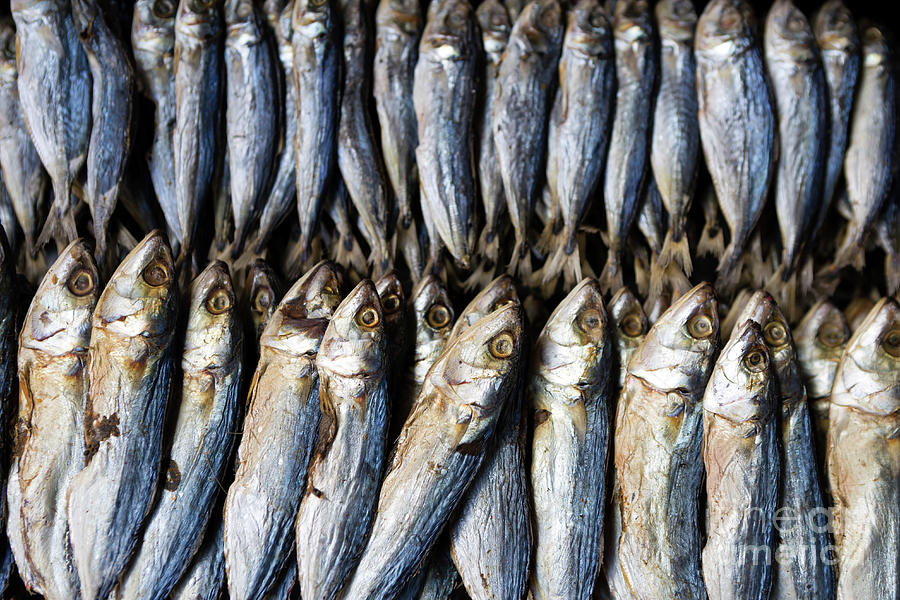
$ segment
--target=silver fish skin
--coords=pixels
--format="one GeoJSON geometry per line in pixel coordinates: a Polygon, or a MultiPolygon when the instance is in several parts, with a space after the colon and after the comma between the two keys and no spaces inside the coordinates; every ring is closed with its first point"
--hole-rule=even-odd
{"type": "Polygon", "coordinates": [[[181,353],[182,381],[175,427],[172,435],[163,490],[143,529],[142,540],[127,569],[120,579],[116,595],[118,600],[135,599],[161,600],[167,597],[189,565],[190,559],[200,546],[217,494],[219,484],[230,462],[234,431],[237,425],[242,371],[241,367],[243,335],[230,274],[226,265],[220,261],[214,261],[192,282],[185,337],[181,353]]]}
{"type": "Polygon", "coordinates": [[[442,545],[434,550],[428,562],[428,567],[421,585],[421,589],[415,599],[420,600],[447,600],[458,586],[459,577],[447,547],[442,545]]]}
{"type": "Polygon", "coordinates": [[[779,134],[779,160],[776,173],[775,200],[782,245],[781,280],[788,281],[804,259],[811,232],[821,210],[822,169],[827,158],[828,148],[826,144],[828,123],[827,91],[823,67],[813,31],[802,12],[789,0],[777,0],[770,9],[766,21],[764,39],[764,56],[774,95],[779,134]]]}
{"type": "Polygon", "coordinates": [[[319,398],[322,416],[316,448],[309,466],[307,485],[296,519],[296,547],[301,596],[310,600],[330,600],[335,598],[350,574],[363,547],[376,510],[377,494],[387,454],[386,442],[388,427],[387,371],[385,318],[375,285],[370,280],[362,280],[335,311],[323,338],[316,360],[319,377],[319,398]]]}
{"type": "Polygon", "coordinates": [[[181,245],[181,254],[186,257],[193,249],[193,240],[201,207],[212,187],[217,151],[216,135],[220,121],[220,100],[222,93],[223,62],[221,52],[223,34],[221,0],[207,3],[196,0],[180,0],[175,20],[175,49],[174,62],[176,123],[173,136],[176,205],[179,218],[181,245]]]}
{"type": "Polygon", "coordinates": [[[700,156],[700,145],[696,75],[696,62],[693,46],[697,17],[693,4],[688,0],[663,0],[654,8],[660,40],[659,88],[656,97],[651,138],[650,161],[654,180],[663,204],[668,212],[668,226],[659,259],[660,268],[665,268],[674,261],[688,276],[693,271],[686,229],[686,219],[692,201],[700,156]]]}
{"type": "Polygon", "coordinates": [[[515,382],[523,346],[523,315],[519,305],[509,305],[496,310],[469,329],[447,347],[429,371],[414,410],[408,419],[393,451],[380,492],[377,510],[369,538],[356,570],[340,597],[346,599],[387,600],[396,596],[425,560],[430,549],[483,463],[486,448],[492,437],[505,402],[515,382]],[[436,468],[422,469],[429,461],[436,468]]]}
{"type": "Polygon", "coordinates": [[[836,373],[831,395],[827,455],[828,476],[834,500],[833,529],[837,559],[837,598],[843,600],[854,598],[893,598],[900,587],[900,557],[897,552],[900,530],[900,457],[895,440],[900,418],[900,384],[898,361],[900,354],[900,307],[892,298],[884,298],[876,304],[848,342],[836,373]]]}
{"type": "Polygon", "coordinates": [[[9,232],[7,239],[10,248],[10,252],[14,254],[18,254],[19,241],[18,237],[19,227],[15,211],[4,184],[2,172],[0,172],[0,226],[5,232],[9,232]]]}
{"type": "Polygon", "coordinates": [[[862,34],[862,66],[851,119],[849,143],[844,162],[844,173],[851,212],[847,231],[840,243],[830,269],[836,270],[847,265],[859,268],[863,260],[863,246],[890,188],[896,125],[895,77],[892,65],[892,52],[883,31],[875,26],[870,26],[862,34]]]}
{"type": "Polygon", "coordinates": [[[561,273],[564,277],[563,288],[568,289],[581,279],[582,267],[576,239],[578,228],[591,200],[599,185],[605,164],[615,99],[616,75],[611,24],[600,0],[580,0],[569,12],[559,65],[559,86],[550,116],[551,151],[547,155],[547,178],[552,200],[562,217],[562,227],[557,249],[544,269],[544,281],[561,273]]]}
{"type": "MultiPolygon", "coordinates": [[[[666,211],[663,204],[655,181],[649,173],[644,186],[639,210],[636,217],[637,226],[647,243],[648,247],[653,258],[658,258],[661,252],[666,232],[666,211]]],[[[658,296],[661,290],[652,289],[647,293],[650,298],[658,296]]]]}
{"type": "Polygon", "coordinates": [[[396,393],[397,375],[401,367],[405,366],[403,362],[406,356],[407,349],[406,298],[402,282],[398,273],[392,269],[374,282],[380,301],[383,314],[385,336],[388,341],[389,352],[387,353],[385,369],[388,377],[390,391],[392,396],[396,393]]]}
{"type": "Polygon", "coordinates": [[[799,369],[809,400],[815,439],[815,447],[818,457],[823,486],[827,486],[827,482],[824,478],[824,462],[828,428],[828,418],[830,407],[830,397],[835,374],[845,347],[850,335],[850,329],[843,313],[828,301],[821,300],[810,308],[793,332],[799,369]]]}
{"type": "Polygon", "coordinates": [[[190,565],[170,595],[170,600],[218,600],[225,585],[224,528],[223,520],[219,519],[216,523],[209,523],[204,536],[202,544],[194,555],[190,565]]]}
{"type": "Polygon", "coordinates": [[[228,147],[231,199],[235,231],[231,257],[236,258],[241,252],[250,227],[270,186],[278,139],[276,59],[259,9],[255,0],[226,0],[224,9],[226,33],[224,59],[226,75],[226,136],[228,147]]]}
{"type": "Polygon", "coordinates": [[[455,317],[452,301],[443,282],[433,274],[426,274],[413,289],[410,301],[410,313],[412,340],[412,359],[409,364],[398,396],[392,397],[392,420],[402,425],[413,409],[414,404],[425,381],[428,371],[443,351],[450,337],[455,317]]]}
{"type": "Polygon", "coordinates": [[[137,544],[140,527],[154,500],[161,461],[164,418],[173,370],[171,342],[174,336],[178,298],[172,255],[160,231],[153,231],[128,254],[113,274],[101,295],[93,315],[88,364],[89,391],[85,407],[85,467],[71,481],[68,487],[67,517],[74,564],[77,568],[83,600],[99,600],[107,597],[137,544]]]}
{"type": "Polygon", "coordinates": [[[707,473],[706,488],[709,508],[707,541],[703,551],[703,574],[710,600],[741,599],[768,599],[772,581],[772,551],[775,533],[773,520],[778,498],[780,466],[774,383],[775,376],[759,324],[751,320],[738,325],[719,357],[706,389],[703,401],[703,461],[707,473]]]}
{"type": "Polygon", "coordinates": [[[523,275],[530,275],[530,261],[528,236],[540,169],[545,154],[547,119],[553,100],[552,91],[565,28],[563,9],[557,0],[531,0],[514,22],[498,73],[493,101],[492,126],[495,149],[499,163],[507,206],[515,234],[515,241],[510,268],[513,274],[521,270],[523,275]]]}
{"type": "Polygon", "coordinates": [[[290,600],[293,588],[297,583],[297,570],[296,561],[292,556],[288,563],[278,576],[274,584],[264,596],[262,600],[290,600]]]}
{"type": "MultiPolygon", "coordinates": [[[[343,62],[337,145],[338,167],[351,201],[359,215],[359,228],[370,249],[369,263],[373,265],[373,274],[377,277],[390,269],[394,257],[389,244],[390,208],[388,201],[388,186],[379,146],[375,137],[370,115],[369,42],[370,32],[361,0],[339,0],[339,7],[343,29],[343,62]]],[[[301,92],[301,104],[305,103],[301,92]]]]}
{"type": "MultiPolygon", "coordinates": [[[[505,402],[505,407],[498,419],[497,430],[485,451],[484,465],[476,476],[461,503],[457,519],[449,526],[450,552],[467,592],[473,600],[501,597],[522,598],[528,583],[532,543],[530,496],[525,469],[523,418],[523,384],[519,379],[505,402]]],[[[471,301],[461,313],[451,333],[451,344],[487,314],[505,305],[521,305],[512,278],[506,275],[497,278],[471,301]]]]}
{"type": "Polygon", "coordinates": [[[37,242],[40,247],[52,236],[59,235],[71,241],[77,237],[71,192],[72,185],[86,158],[91,125],[90,113],[85,110],[91,97],[91,77],[86,56],[80,45],[70,3],[63,0],[14,0],[9,5],[16,24],[17,46],[18,90],[23,114],[36,150],[52,182],[54,197],[51,209],[37,242]]]}
{"type": "Polygon", "coordinates": [[[622,528],[616,546],[617,562],[628,591],[634,598],[706,598],[700,562],[701,545],[699,503],[703,476],[702,453],[703,415],[702,398],[719,346],[718,304],[712,287],[704,282],[679,298],[653,325],[629,361],[625,383],[618,400],[614,440],[617,509],[622,528]]]}
{"type": "MultiPolygon", "coordinates": [[[[9,411],[16,373],[16,360],[15,356],[16,340],[16,310],[14,288],[15,283],[14,256],[11,252],[4,232],[0,228],[0,422],[8,423],[9,411]]],[[[14,561],[9,542],[6,536],[0,533],[0,592],[5,590],[14,561]]],[[[5,470],[0,473],[0,523],[5,525],[7,521],[6,493],[2,493],[6,487],[5,470]]],[[[1,436],[0,441],[0,456],[4,457],[8,456],[6,436],[1,436]]],[[[29,577],[26,569],[25,578],[29,577]]]]}
{"type": "MultiPolygon", "coordinates": [[[[439,0],[429,6],[427,22],[421,38],[413,85],[413,98],[418,126],[418,145],[415,151],[422,195],[421,202],[428,205],[434,227],[443,244],[461,267],[469,268],[477,232],[474,227],[476,192],[473,149],[476,96],[475,76],[478,56],[474,12],[469,3],[463,0],[439,0]]],[[[432,260],[436,262],[437,256],[432,251],[432,260]]]]}
{"type": "Polygon", "coordinates": [[[267,262],[258,258],[251,266],[247,279],[246,309],[250,316],[250,323],[252,327],[252,337],[257,354],[259,350],[259,341],[263,331],[277,308],[280,297],[281,286],[277,275],[267,262]]]}
{"type": "Polygon", "coordinates": [[[320,209],[323,203],[327,184],[335,163],[339,113],[341,97],[340,60],[341,41],[338,36],[338,9],[331,1],[295,0],[292,19],[293,79],[296,100],[295,169],[298,210],[301,232],[300,247],[306,249],[315,233],[320,209]]]}
{"type": "Polygon", "coordinates": [[[36,241],[40,220],[45,212],[45,199],[48,179],[27,128],[18,90],[18,72],[16,64],[16,33],[11,21],[0,22],[0,173],[17,220],[24,233],[26,251],[31,257],[37,252],[36,241]]]}
{"type": "Polygon", "coordinates": [[[134,58],[137,87],[154,105],[154,127],[153,140],[146,159],[155,194],[164,216],[173,247],[180,243],[181,232],[175,194],[175,175],[173,138],[176,122],[174,71],[175,15],[178,5],[172,0],[136,0],[134,7],[131,37],[131,45],[134,58]]]}
{"type": "Polygon", "coordinates": [[[416,0],[380,0],[375,15],[375,50],[373,70],[373,91],[380,129],[381,146],[388,178],[394,193],[399,211],[398,220],[397,241],[413,278],[417,279],[423,267],[412,206],[416,202],[419,182],[415,152],[418,142],[416,114],[413,99],[414,72],[418,58],[418,47],[423,21],[419,4],[416,0]]]}
{"type": "Polygon", "coordinates": [[[103,271],[118,257],[107,256],[107,231],[117,200],[131,144],[131,131],[134,94],[134,72],[124,46],[106,20],[111,15],[105,14],[97,0],[72,0],[73,15],[83,49],[87,58],[92,82],[91,105],[91,127],[86,166],[85,198],[91,213],[96,244],[95,254],[103,271]]]}
{"type": "Polygon", "coordinates": [[[296,204],[296,162],[294,145],[297,129],[297,93],[293,79],[293,68],[292,21],[294,0],[269,0],[263,4],[270,29],[274,34],[280,71],[280,93],[281,106],[279,123],[281,128],[275,132],[281,139],[277,141],[280,149],[274,171],[271,187],[262,203],[259,221],[259,228],[253,249],[255,254],[260,254],[265,248],[273,231],[292,211],[296,204]]]}
{"type": "Polygon", "coordinates": [[[623,0],[616,3],[613,14],[613,26],[617,87],[611,137],[605,169],[604,200],[606,210],[608,257],[600,277],[600,284],[608,294],[622,286],[621,260],[626,238],[638,211],[641,189],[649,162],[651,121],[648,117],[653,111],[653,91],[657,66],[655,54],[653,15],[646,0],[623,0]]]}
{"type": "Polygon", "coordinates": [[[531,580],[531,593],[535,600],[555,598],[590,599],[602,555],[606,472],[610,441],[610,395],[615,382],[611,366],[613,345],[608,334],[608,321],[599,286],[595,279],[585,279],[572,290],[554,311],[535,343],[526,385],[526,402],[534,417],[531,476],[535,523],[535,562],[531,580]]]}
{"type": "Polygon", "coordinates": [[[510,17],[501,0],[484,0],[476,10],[476,19],[479,25],[484,59],[481,74],[483,91],[476,117],[476,145],[478,186],[485,213],[484,228],[479,238],[476,254],[490,262],[492,267],[496,266],[500,258],[501,233],[504,227],[501,218],[506,202],[503,187],[503,183],[493,137],[492,128],[493,123],[492,114],[501,60],[506,47],[512,25],[510,17]]]}
{"type": "Polygon", "coordinates": [[[826,529],[823,497],[819,482],[813,443],[813,433],[807,398],[792,339],[785,317],[771,296],[760,290],[751,296],[737,317],[737,324],[750,319],[760,325],[764,341],[770,354],[775,381],[775,400],[780,409],[778,426],[781,452],[781,475],[779,486],[777,515],[781,519],[796,518],[796,524],[777,527],[774,549],[773,582],[770,599],[834,599],[834,572],[831,564],[822,558],[828,554],[830,543],[826,529]]]}
{"type": "Polygon", "coordinates": [[[272,585],[291,554],[294,541],[294,522],[306,482],[307,470],[315,442],[320,418],[318,386],[315,358],[329,319],[339,302],[339,282],[334,265],[323,261],[309,271],[288,291],[264,330],[260,340],[260,356],[250,389],[243,435],[239,446],[235,479],[227,493],[224,512],[225,531],[224,538],[229,596],[236,599],[260,599],[272,585]],[[273,447],[281,449],[279,453],[270,452],[273,447]]]}
{"type": "Polygon", "coordinates": [[[842,173],[854,96],[860,69],[860,38],[856,22],[851,13],[841,0],[827,0],[814,15],[813,29],[823,66],[828,98],[829,132],[827,156],[822,188],[822,201],[814,231],[820,229],[834,198],[836,189],[842,173]]]}
{"type": "Polygon", "coordinates": [[[627,367],[632,355],[643,340],[650,326],[649,321],[643,309],[639,300],[629,288],[623,287],[616,292],[609,301],[607,310],[611,329],[611,336],[616,346],[617,353],[618,385],[620,389],[624,386],[627,367]]]}
{"type": "Polygon", "coordinates": [[[84,408],[88,391],[86,362],[91,333],[91,319],[100,293],[98,272],[87,246],[81,239],[65,248],[41,282],[25,317],[18,350],[19,394],[15,447],[8,485],[9,524],[7,530],[11,540],[17,563],[24,580],[49,600],[61,600],[79,597],[78,577],[72,564],[68,538],[68,524],[65,514],[67,485],[84,465],[84,408]]]}
{"type": "Polygon", "coordinates": [[[695,54],[697,62],[697,92],[701,143],[720,208],[731,231],[731,239],[719,261],[717,289],[729,293],[738,281],[740,261],[764,206],[765,198],[775,171],[774,159],[776,154],[776,119],[752,8],[743,0],[713,0],[705,8],[698,21],[695,39],[695,54]]]}

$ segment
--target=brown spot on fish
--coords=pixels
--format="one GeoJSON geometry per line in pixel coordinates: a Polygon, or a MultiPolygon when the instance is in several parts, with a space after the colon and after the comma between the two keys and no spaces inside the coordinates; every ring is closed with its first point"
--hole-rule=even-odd
{"type": "Polygon", "coordinates": [[[181,472],[176,461],[170,459],[166,474],[166,480],[163,488],[168,491],[174,491],[178,489],[181,481],[181,472]]]}
{"type": "Polygon", "coordinates": [[[536,427],[542,424],[550,418],[550,412],[541,408],[540,410],[536,411],[534,417],[534,426],[536,427]]]}
{"type": "Polygon", "coordinates": [[[120,435],[118,414],[114,413],[108,417],[94,414],[89,406],[86,412],[85,425],[85,464],[89,463],[91,459],[98,450],[100,443],[111,437],[120,435]]]}

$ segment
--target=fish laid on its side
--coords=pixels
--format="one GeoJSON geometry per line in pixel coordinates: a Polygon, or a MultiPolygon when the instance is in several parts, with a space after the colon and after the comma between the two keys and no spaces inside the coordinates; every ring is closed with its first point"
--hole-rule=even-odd
{"type": "Polygon", "coordinates": [[[88,361],[89,388],[84,417],[85,467],[69,483],[67,513],[73,558],[81,585],[81,597],[85,600],[101,600],[107,598],[137,544],[141,525],[155,497],[161,462],[164,420],[173,370],[171,345],[176,324],[178,295],[172,255],[160,232],[153,231],[121,262],[101,295],[94,313],[88,361]]]}

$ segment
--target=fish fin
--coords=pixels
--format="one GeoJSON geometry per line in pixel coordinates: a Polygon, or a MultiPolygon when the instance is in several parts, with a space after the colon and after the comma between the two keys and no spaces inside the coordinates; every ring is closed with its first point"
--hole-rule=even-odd
{"type": "Polygon", "coordinates": [[[339,232],[337,242],[333,248],[331,253],[334,261],[346,269],[354,269],[360,272],[365,272],[367,261],[365,256],[358,241],[353,233],[349,232],[339,232]]]}
{"type": "Polygon", "coordinates": [[[39,248],[44,246],[52,239],[56,240],[60,248],[62,248],[72,241],[77,238],[77,229],[73,206],[63,207],[59,207],[54,201],[54,205],[49,213],[35,245],[39,248]]]}
{"type": "Polygon", "coordinates": [[[599,278],[599,282],[601,289],[605,294],[609,295],[623,287],[623,276],[621,271],[621,267],[619,253],[614,249],[610,248],[608,254],[607,259],[599,278]]]}
{"type": "Polygon", "coordinates": [[[535,246],[538,252],[545,256],[550,255],[559,244],[559,226],[556,214],[553,213],[541,232],[535,246]]]}
{"type": "Polygon", "coordinates": [[[725,249],[722,255],[717,270],[718,274],[716,282],[716,288],[720,290],[725,294],[730,294],[737,286],[740,280],[742,263],[740,249],[737,248],[733,240],[725,249]]]}
{"type": "Polygon", "coordinates": [[[704,226],[696,248],[696,253],[698,257],[707,255],[712,256],[721,256],[725,249],[724,238],[724,234],[722,229],[717,222],[707,222],[704,226]]]}
{"type": "Polygon", "coordinates": [[[664,270],[668,268],[671,263],[675,263],[683,271],[684,275],[689,277],[692,273],[692,262],[689,241],[686,235],[682,234],[680,240],[677,241],[673,238],[671,228],[667,233],[657,262],[660,268],[664,270]]]}
{"type": "Polygon", "coordinates": [[[648,253],[643,247],[633,249],[635,282],[639,295],[647,298],[649,297],[651,272],[656,261],[656,257],[652,253],[648,253]]]}
{"type": "Polygon", "coordinates": [[[524,281],[528,280],[532,275],[533,271],[528,243],[525,239],[517,239],[515,243],[510,261],[507,268],[507,272],[513,276],[518,275],[524,281]]]}
{"type": "Polygon", "coordinates": [[[561,275],[564,290],[569,290],[583,278],[581,253],[577,244],[568,254],[564,243],[556,244],[556,249],[541,269],[535,273],[540,274],[539,281],[535,282],[543,288],[552,283],[554,288],[561,275]]]}
{"type": "Polygon", "coordinates": [[[418,238],[415,221],[411,219],[408,227],[404,227],[402,223],[398,224],[396,235],[396,244],[400,246],[401,253],[408,267],[413,282],[415,282],[421,277],[423,266],[420,246],[418,243],[418,238]]]}

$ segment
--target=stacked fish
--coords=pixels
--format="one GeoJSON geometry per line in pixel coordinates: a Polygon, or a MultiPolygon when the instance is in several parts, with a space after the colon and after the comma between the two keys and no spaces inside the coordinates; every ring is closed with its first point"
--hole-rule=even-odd
{"type": "Polygon", "coordinates": [[[900,304],[900,186],[895,185],[896,68],[887,30],[855,19],[840,0],[827,0],[810,19],[788,0],[775,0],[762,26],[746,0],[711,0],[699,15],[690,0],[530,0],[430,0],[339,0],[11,0],[12,19],[0,20],[0,516],[0,590],[13,578],[12,598],[30,592],[51,600],[199,598],[341,600],[372,599],[636,599],[900,598],[900,304]]]}

